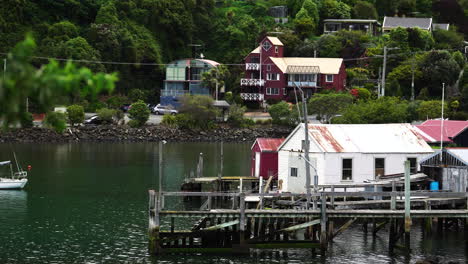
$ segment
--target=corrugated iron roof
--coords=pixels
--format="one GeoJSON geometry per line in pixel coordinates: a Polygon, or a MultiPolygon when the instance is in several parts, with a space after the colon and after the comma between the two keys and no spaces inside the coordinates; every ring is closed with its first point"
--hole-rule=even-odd
{"type": "MultiPolygon", "coordinates": [[[[420,125],[415,126],[426,141],[432,143],[440,142],[441,134],[441,120],[428,120],[420,125]]],[[[444,120],[443,134],[442,138],[443,142],[454,142],[451,140],[468,127],[468,121],[448,120],[444,120]]]]}
{"type": "Polygon", "coordinates": [[[432,30],[439,30],[437,29],[444,30],[449,30],[449,28],[450,24],[446,23],[433,23],[432,26],[432,30]]]}
{"type": "Polygon", "coordinates": [[[275,57],[269,57],[273,62],[283,73],[287,73],[288,66],[318,66],[321,74],[338,74],[340,70],[343,60],[342,58],[312,58],[290,57],[279,58],[275,57]]]}
{"type": "Polygon", "coordinates": [[[428,30],[432,29],[431,28],[432,22],[432,18],[424,18],[402,17],[389,17],[385,16],[384,18],[383,25],[383,29],[390,29],[399,27],[406,28],[418,28],[428,30]]]}
{"type": "MultiPolygon", "coordinates": [[[[312,142],[317,145],[321,152],[329,152],[368,153],[433,153],[432,149],[410,124],[318,124],[309,124],[309,132],[312,142]]],[[[298,125],[303,128],[304,124],[298,125]]],[[[293,133],[299,130],[296,129],[293,133]]]]}
{"type": "Polygon", "coordinates": [[[279,149],[278,148],[285,139],[283,138],[257,138],[254,144],[254,145],[258,143],[261,152],[275,152],[279,149]]]}

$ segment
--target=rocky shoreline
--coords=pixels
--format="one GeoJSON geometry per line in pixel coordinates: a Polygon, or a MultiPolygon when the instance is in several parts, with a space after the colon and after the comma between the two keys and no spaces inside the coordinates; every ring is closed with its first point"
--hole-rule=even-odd
{"type": "Polygon", "coordinates": [[[148,126],[140,128],[131,128],[127,126],[105,125],[97,126],[84,126],[67,129],[64,133],[60,134],[46,128],[15,129],[5,132],[0,132],[0,143],[56,143],[79,142],[154,142],[164,140],[171,142],[253,142],[256,138],[261,137],[283,138],[287,137],[293,128],[275,126],[267,127],[239,128],[233,128],[225,126],[216,129],[203,131],[199,130],[189,130],[167,127],[162,125],[148,126]]]}

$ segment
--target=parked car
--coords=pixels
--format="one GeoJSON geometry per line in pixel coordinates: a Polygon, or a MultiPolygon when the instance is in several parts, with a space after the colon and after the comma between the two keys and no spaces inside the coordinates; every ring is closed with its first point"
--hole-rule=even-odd
{"type": "Polygon", "coordinates": [[[102,120],[98,117],[100,116],[95,115],[91,117],[83,121],[85,122],[82,122],[86,125],[94,124],[95,125],[102,124],[102,120]]]}
{"type": "Polygon", "coordinates": [[[174,115],[178,113],[178,110],[174,109],[170,106],[163,106],[159,104],[153,108],[152,112],[157,115],[167,114],[171,114],[174,115]]]}

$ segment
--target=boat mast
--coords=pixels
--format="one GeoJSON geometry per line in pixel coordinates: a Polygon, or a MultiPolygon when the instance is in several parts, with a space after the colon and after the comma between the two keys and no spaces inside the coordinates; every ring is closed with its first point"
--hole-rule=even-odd
{"type": "Polygon", "coordinates": [[[20,172],[21,171],[19,165],[18,161],[17,160],[15,152],[13,152],[14,157],[16,165],[17,165],[18,172],[20,172]]]}

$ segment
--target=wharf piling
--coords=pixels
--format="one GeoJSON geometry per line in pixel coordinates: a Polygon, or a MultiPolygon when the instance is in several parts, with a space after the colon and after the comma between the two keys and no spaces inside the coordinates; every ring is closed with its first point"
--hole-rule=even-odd
{"type": "Polygon", "coordinates": [[[247,252],[252,248],[317,248],[325,251],[334,238],[356,223],[361,223],[366,231],[368,223],[374,221],[376,224],[372,231],[374,235],[378,235],[379,230],[388,229],[389,239],[389,251],[402,247],[410,250],[408,237],[411,231],[408,227],[408,211],[411,222],[420,221],[429,229],[437,220],[437,228],[464,228],[466,233],[468,214],[468,192],[399,192],[393,187],[389,192],[378,191],[370,192],[312,192],[311,197],[317,201],[317,209],[307,208],[299,203],[307,201],[305,194],[282,193],[253,193],[243,192],[237,193],[201,192],[165,192],[159,193],[153,190],[149,190],[149,252],[154,255],[177,252],[202,253],[214,253],[247,252]],[[178,210],[163,208],[161,200],[170,198],[199,197],[214,201],[207,207],[178,210]],[[400,210],[396,204],[397,197],[410,197],[420,197],[417,204],[407,198],[409,206],[400,210]],[[381,208],[362,208],[362,203],[367,201],[370,206],[379,201],[364,199],[381,196],[381,208]],[[344,202],[344,196],[348,208],[336,208],[337,203],[344,202]],[[358,209],[352,207],[353,200],[360,205],[358,209]],[[187,226],[191,219],[194,227],[187,226]]]}

